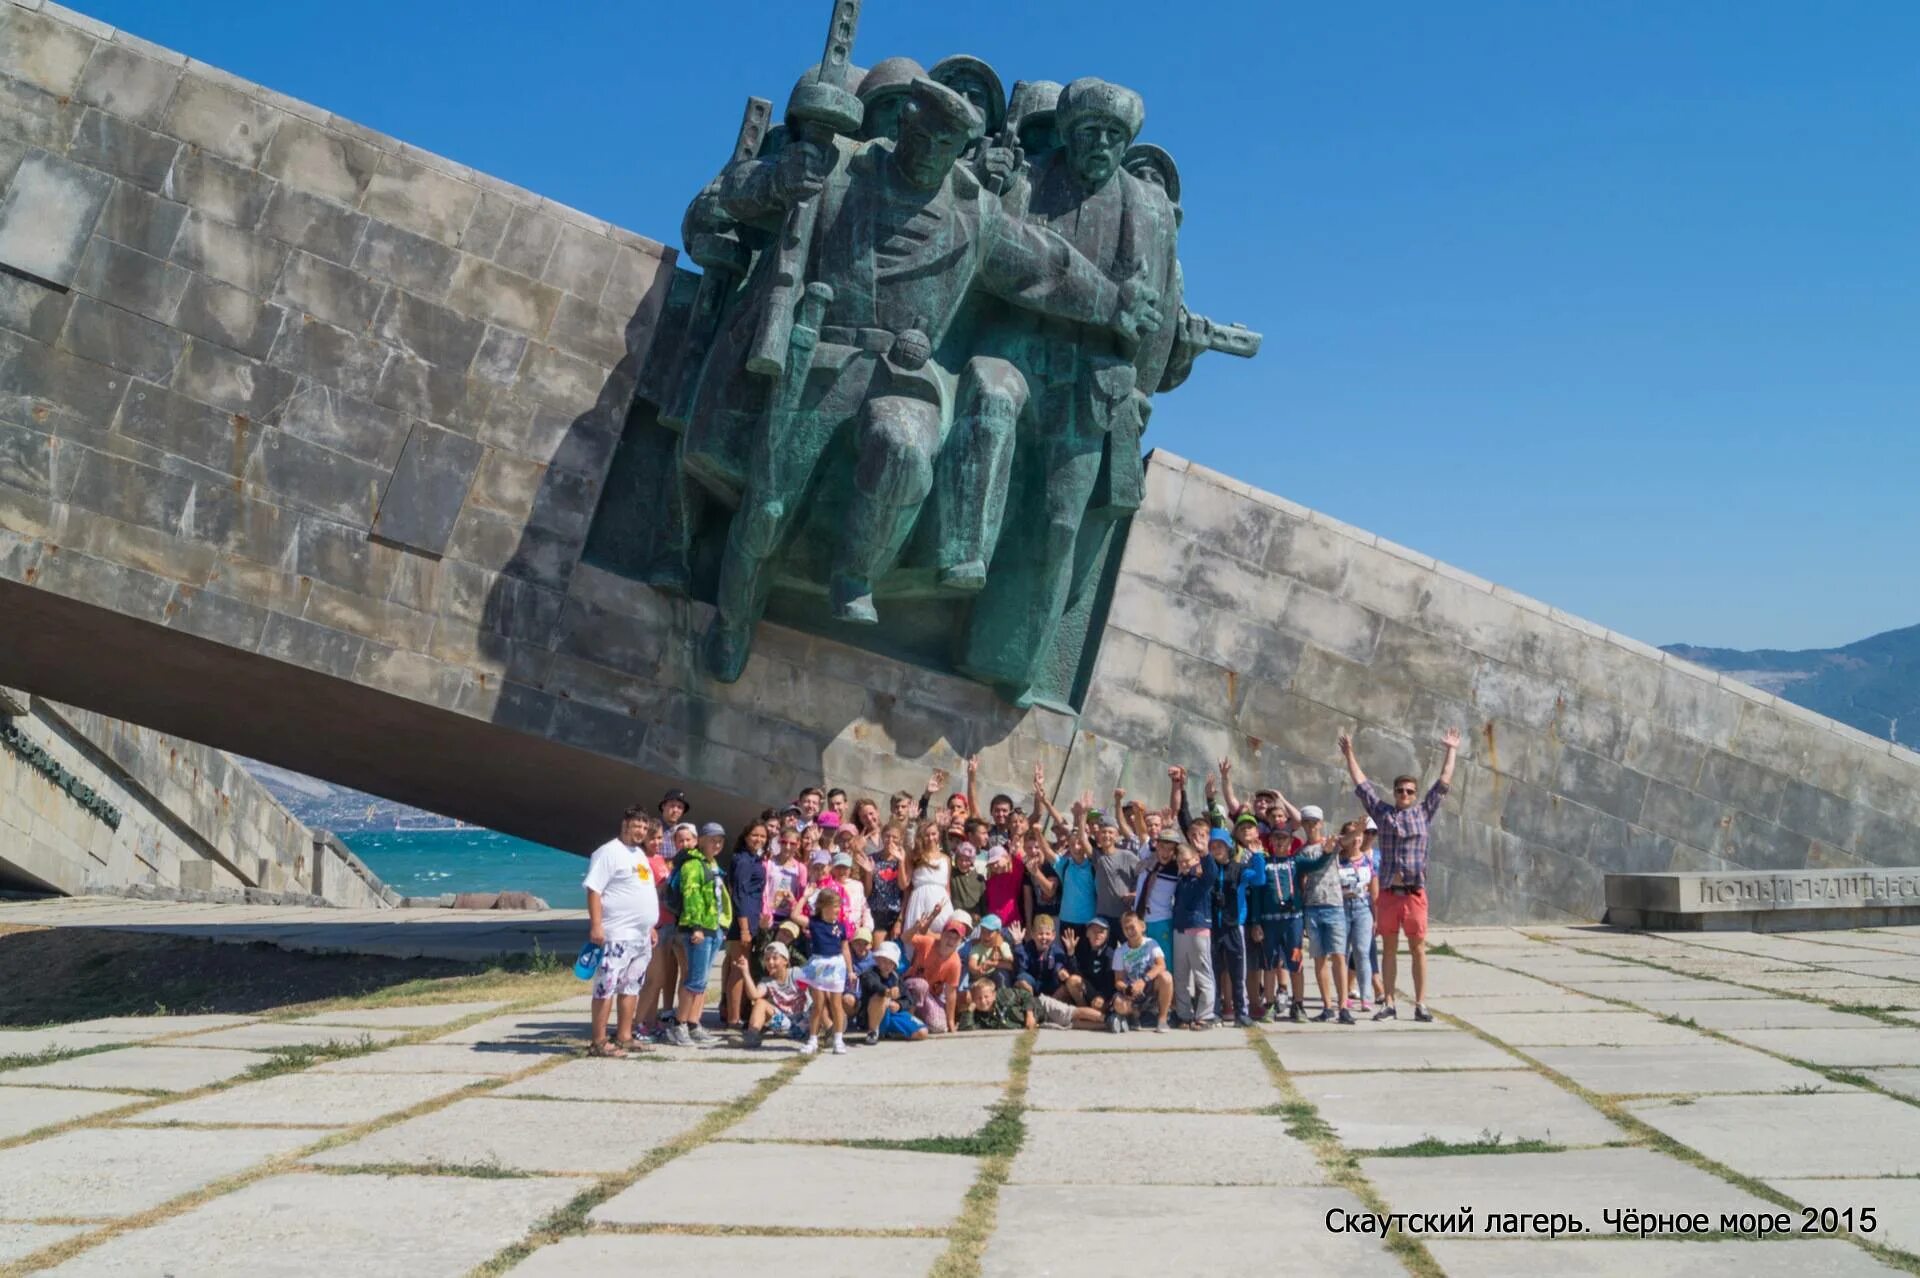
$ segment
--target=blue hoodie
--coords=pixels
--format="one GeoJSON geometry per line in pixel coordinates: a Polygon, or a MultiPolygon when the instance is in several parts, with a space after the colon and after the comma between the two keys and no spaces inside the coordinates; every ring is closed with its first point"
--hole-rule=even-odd
{"type": "Polygon", "coordinates": [[[1175,889],[1173,924],[1176,931],[1205,930],[1212,927],[1212,890],[1218,877],[1218,866],[1210,856],[1204,856],[1196,869],[1181,873],[1175,889]]]}

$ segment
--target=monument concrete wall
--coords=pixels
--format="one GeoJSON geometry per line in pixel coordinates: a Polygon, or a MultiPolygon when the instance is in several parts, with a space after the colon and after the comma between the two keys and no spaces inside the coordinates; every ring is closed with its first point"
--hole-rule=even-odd
{"type": "Polygon", "coordinates": [[[218,750],[42,698],[16,695],[0,711],[10,739],[0,750],[0,887],[78,894],[101,890],[156,889],[161,894],[319,899],[348,908],[380,908],[386,904],[380,882],[342,859],[330,836],[316,835],[288,812],[234,760],[218,750]]]}
{"type": "Polygon", "coordinates": [[[1400,771],[1435,777],[1447,725],[1466,732],[1452,795],[1441,812],[1431,886],[1435,911],[1449,922],[1601,917],[1606,872],[1827,869],[1920,864],[1920,756],[1218,473],[1156,450],[1149,466],[1147,499],[1130,534],[1068,780],[1077,786],[1119,774],[1136,793],[1161,794],[1168,757],[1193,766],[1230,757],[1251,792],[1255,778],[1277,781],[1297,803],[1320,802],[1334,821],[1360,815],[1335,746],[1339,732],[1353,731],[1361,761],[1382,786],[1400,771]]]}
{"type": "Polygon", "coordinates": [[[0,451],[0,682],[538,840],[583,851],[605,838],[619,809],[684,784],[699,814],[731,822],[819,778],[880,795],[979,751],[982,793],[1023,793],[1038,762],[1060,792],[1164,794],[1166,763],[1236,759],[1247,782],[1274,775],[1301,801],[1346,804],[1333,740],[1347,726],[1377,774],[1435,763],[1442,726],[1472,733],[1441,827],[1433,888],[1442,918],[1598,918],[1603,870],[1912,863],[1920,814],[1916,757],[1164,453],[1155,454],[1082,714],[1010,708],[979,684],[768,625],[740,682],[721,686],[701,674],[692,645],[709,611],[581,562],[581,549],[673,269],[672,250],[61,10],[0,3],[0,263],[0,451]]]}

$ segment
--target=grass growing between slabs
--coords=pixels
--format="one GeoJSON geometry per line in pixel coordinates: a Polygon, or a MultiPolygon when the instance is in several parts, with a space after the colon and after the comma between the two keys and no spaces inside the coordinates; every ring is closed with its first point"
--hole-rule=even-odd
{"type": "Polygon", "coordinates": [[[983,1255],[997,1223],[998,1199],[1025,1135],[1023,1115],[1036,1030],[1027,1030],[1017,1039],[1011,1056],[1006,1098],[975,1138],[992,1151],[984,1154],[974,1184],[968,1189],[960,1215],[949,1233],[949,1246],[931,1270],[932,1278],[979,1278],[983,1255]]]}
{"type": "Polygon", "coordinates": [[[1431,1137],[1404,1145],[1357,1151],[1361,1157],[1403,1157],[1408,1158],[1447,1157],[1461,1155],[1498,1155],[1520,1153],[1562,1153],[1569,1147],[1537,1139],[1504,1140],[1500,1133],[1483,1131],[1481,1140],[1465,1142],[1450,1142],[1431,1137]]]}
{"type": "Polygon", "coordinates": [[[361,1034],[357,1039],[332,1040],[319,1044],[286,1045],[272,1049],[265,1060],[248,1068],[242,1076],[245,1080],[254,1081],[300,1071],[322,1062],[364,1056],[386,1047],[386,1043],[376,1043],[370,1035],[361,1034]]]}

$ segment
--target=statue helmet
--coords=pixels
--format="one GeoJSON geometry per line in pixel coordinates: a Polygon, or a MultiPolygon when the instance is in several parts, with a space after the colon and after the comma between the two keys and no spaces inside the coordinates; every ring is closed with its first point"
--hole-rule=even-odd
{"type": "Polygon", "coordinates": [[[1010,96],[1007,112],[1008,121],[1016,132],[1026,122],[1055,114],[1062,87],[1058,82],[1043,80],[1022,80],[1015,83],[1010,96]]]}
{"type": "Polygon", "coordinates": [[[1062,139],[1070,135],[1077,121],[1094,116],[1110,119],[1123,126],[1130,143],[1144,124],[1145,112],[1143,99],[1134,90],[1094,77],[1082,77],[1071,82],[1062,90],[1057,107],[1057,123],[1062,139]]]}
{"type": "Polygon", "coordinates": [[[928,74],[916,60],[906,57],[888,57],[876,63],[860,81],[856,93],[863,104],[871,104],[875,99],[891,93],[907,93],[915,79],[924,77],[928,74]]]}
{"type": "Polygon", "coordinates": [[[979,136],[982,121],[980,114],[970,101],[958,92],[929,78],[921,77],[912,81],[910,89],[910,104],[917,114],[936,129],[951,128],[963,129],[971,136],[979,136]]]}
{"type": "Polygon", "coordinates": [[[951,81],[964,73],[972,73],[984,81],[989,92],[984,131],[992,133],[1000,129],[1007,115],[1007,99],[1001,80],[991,67],[981,59],[968,55],[960,54],[947,57],[934,64],[928,74],[933,81],[951,87],[951,81]]]}
{"type": "Polygon", "coordinates": [[[1135,144],[1125,154],[1122,161],[1122,168],[1137,175],[1142,168],[1151,169],[1157,174],[1170,202],[1178,207],[1180,200],[1180,181],[1177,168],[1171,154],[1155,144],[1135,144]]]}

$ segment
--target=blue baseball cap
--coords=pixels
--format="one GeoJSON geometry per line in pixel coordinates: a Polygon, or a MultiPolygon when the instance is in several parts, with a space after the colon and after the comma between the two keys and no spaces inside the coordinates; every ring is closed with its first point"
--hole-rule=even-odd
{"type": "Polygon", "coordinates": [[[1221,827],[1215,827],[1210,830],[1209,837],[1210,844],[1216,842],[1231,846],[1232,838],[1229,830],[1221,827]]]}

